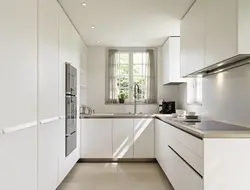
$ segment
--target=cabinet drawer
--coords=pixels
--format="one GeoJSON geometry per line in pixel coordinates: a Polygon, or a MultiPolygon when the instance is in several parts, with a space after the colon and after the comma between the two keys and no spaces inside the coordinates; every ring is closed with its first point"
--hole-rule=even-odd
{"type": "Polygon", "coordinates": [[[204,164],[203,158],[194,153],[189,149],[181,143],[174,139],[171,139],[171,141],[169,141],[169,145],[185,160],[188,164],[192,166],[194,170],[198,172],[199,174],[203,176],[204,172],[204,164]]]}
{"type": "Polygon", "coordinates": [[[185,132],[170,125],[169,126],[172,136],[172,138],[179,142],[188,149],[194,153],[201,158],[203,158],[204,152],[203,154],[204,148],[203,140],[200,139],[185,132]]]}
{"type": "Polygon", "coordinates": [[[188,165],[180,155],[170,146],[168,147],[170,150],[170,156],[172,161],[173,169],[169,174],[169,178],[175,190],[202,190],[203,188],[203,179],[193,168],[188,165]]]}

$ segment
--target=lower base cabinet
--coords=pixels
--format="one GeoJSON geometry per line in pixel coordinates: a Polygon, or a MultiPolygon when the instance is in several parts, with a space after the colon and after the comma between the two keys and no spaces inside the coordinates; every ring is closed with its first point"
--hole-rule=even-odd
{"type": "Polygon", "coordinates": [[[171,160],[172,166],[170,166],[171,168],[167,174],[169,178],[171,183],[176,190],[203,190],[203,181],[202,177],[197,174],[188,164],[184,162],[181,158],[175,151],[168,147],[169,159],[171,160]]]}
{"type": "Polygon", "coordinates": [[[154,118],[147,118],[133,119],[129,118],[125,119],[120,119],[117,118],[113,119],[81,119],[81,158],[86,159],[135,159],[146,159],[155,158],[154,149],[154,118]]]}
{"type": "Polygon", "coordinates": [[[81,158],[92,159],[97,159],[102,158],[109,159],[113,157],[113,152],[112,135],[113,137],[112,130],[112,119],[82,119],[81,122],[81,158]]]}

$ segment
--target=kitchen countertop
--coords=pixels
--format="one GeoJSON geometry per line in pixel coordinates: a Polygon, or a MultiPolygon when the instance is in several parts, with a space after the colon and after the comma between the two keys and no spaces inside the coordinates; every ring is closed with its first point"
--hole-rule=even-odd
{"type": "Polygon", "coordinates": [[[172,118],[171,115],[153,114],[135,114],[123,113],[119,114],[115,113],[116,114],[102,114],[86,115],[82,115],[81,114],[80,119],[103,118],[101,119],[110,118],[156,118],[177,128],[188,133],[201,139],[206,138],[250,138],[250,128],[229,124],[211,120],[201,120],[201,122],[184,122],[182,119],[172,118]]]}
{"type": "Polygon", "coordinates": [[[179,119],[175,119],[175,118],[158,115],[156,115],[156,118],[173,126],[190,134],[202,139],[205,138],[250,138],[250,128],[248,128],[236,125],[210,120],[202,120],[199,122],[184,122],[179,119]]]}
{"type": "Polygon", "coordinates": [[[155,118],[155,115],[153,114],[138,114],[122,113],[117,113],[113,114],[101,114],[85,115],[80,115],[80,119],[87,119],[96,118],[103,119],[108,118],[106,119],[111,118],[155,118]]]}

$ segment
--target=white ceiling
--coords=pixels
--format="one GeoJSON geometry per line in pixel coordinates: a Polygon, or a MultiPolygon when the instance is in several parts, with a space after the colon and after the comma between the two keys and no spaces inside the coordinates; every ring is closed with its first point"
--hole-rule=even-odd
{"type": "Polygon", "coordinates": [[[162,45],[168,36],[180,36],[180,20],[195,0],[58,0],[80,33],[87,46],[98,46],[121,47],[154,47],[162,45]],[[84,7],[81,4],[82,2],[86,2],[88,6],[84,7]],[[94,29],[90,28],[95,25],[94,29]],[[100,40],[100,44],[96,42],[100,40]]]}

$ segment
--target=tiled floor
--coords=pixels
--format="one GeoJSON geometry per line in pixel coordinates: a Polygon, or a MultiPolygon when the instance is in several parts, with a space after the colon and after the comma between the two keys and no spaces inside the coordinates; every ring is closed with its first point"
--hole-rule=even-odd
{"type": "Polygon", "coordinates": [[[57,190],[173,190],[168,180],[160,168],[157,163],[106,163],[78,163],[73,169],[60,186],[57,190]]]}

